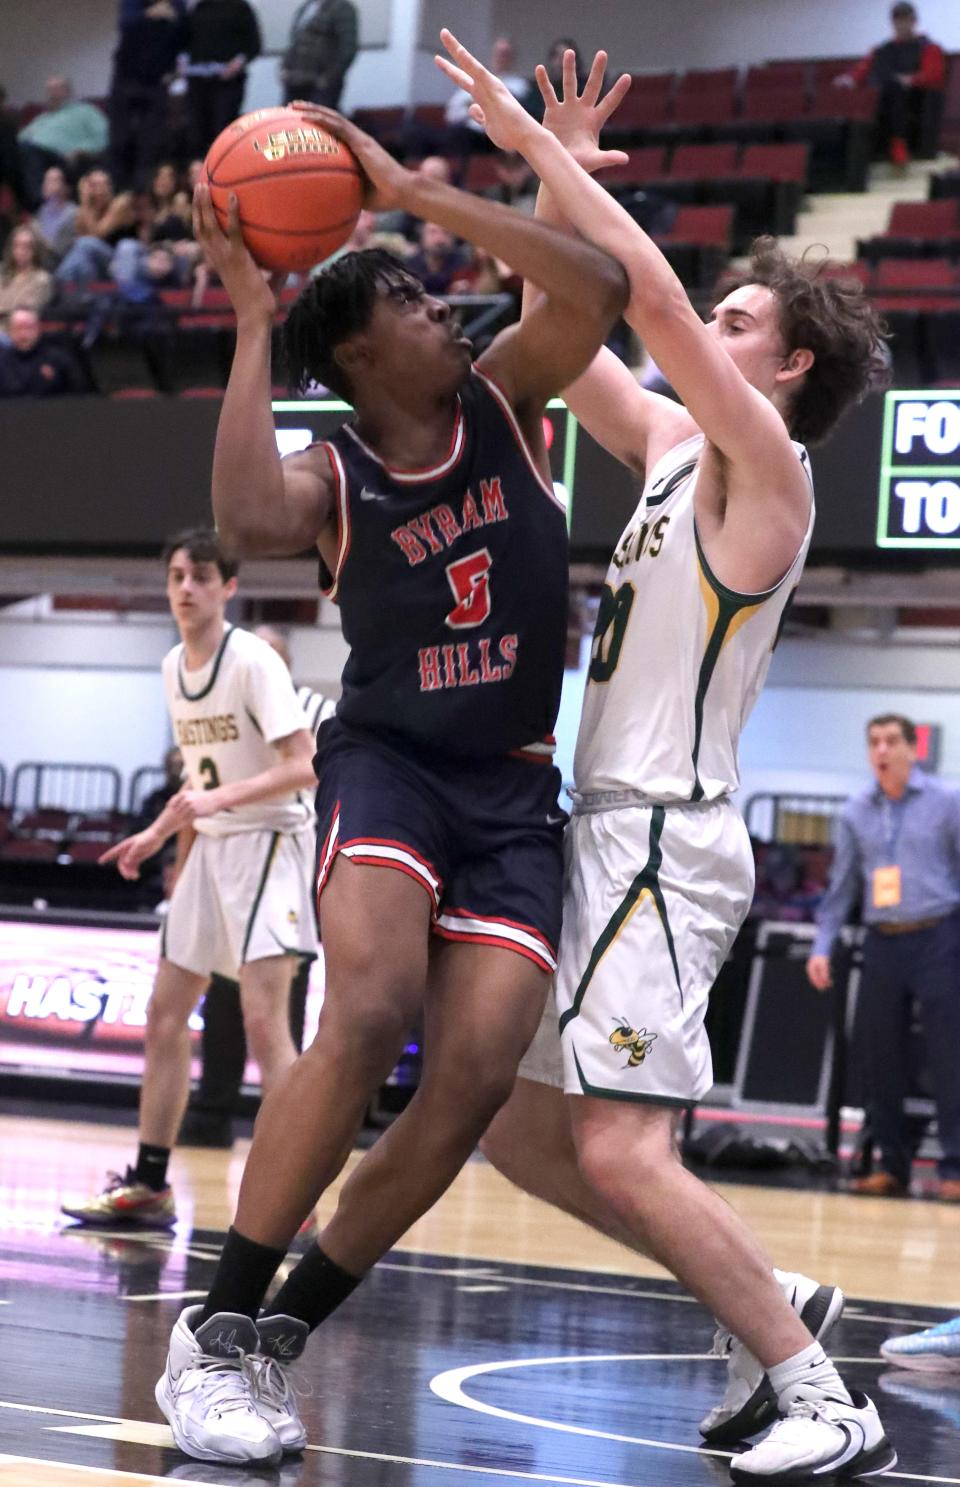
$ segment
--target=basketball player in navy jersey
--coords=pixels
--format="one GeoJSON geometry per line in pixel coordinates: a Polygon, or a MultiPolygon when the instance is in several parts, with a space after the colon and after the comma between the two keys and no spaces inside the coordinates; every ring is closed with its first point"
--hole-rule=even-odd
{"type": "Polygon", "coordinates": [[[306,1442],[292,1393],[278,1385],[275,1361],[297,1357],[312,1327],[350,1291],[369,1264],[445,1190],[512,1087],[520,1059],[538,1024],[556,958],[562,895],[560,776],[550,760],[568,624],[566,518],[551,483],[541,422],[547,400],[586,369],[626,302],[626,278],[614,257],[519,214],[410,172],[337,114],[314,108],[310,114],[349,144],[371,183],[371,207],[407,210],[480,245],[539,287],[539,297],[524,321],[501,333],[473,368],[470,345],[440,302],[387,253],[349,253],[312,279],[289,314],[286,338],[293,377],[302,386],[319,381],[352,403],[356,417],[329,440],[281,461],[271,413],[270,345],[276,298],[243,244],[234,204],[226,235],[215,222],[207,188],[196,193],[197,235],[237,308],[237,346],[214,449],[213,503],[220,533],[238,553],[276,555],[319,549],[323,591],[338,600],[350,652],[336,718],[321,730],[317,757],[320,917],[326,964],[326,993],[316,1040],[260,1113],[232,1227],[207,1302],[182,1313],[156,1397],[182,1450],[200,1459],[229,1462],[275,1459],[306,1442]],[[257,1322],[260,1305],[292,1237],[347,1158],[371,1095],[390,1073],[421,1007],[425,1017],[424,1077],[407,1113],[419,1132],[417,1167],[387,1171],[364,1198],[369,1251],[348,1271],[314,1245],[257,1322]]]}

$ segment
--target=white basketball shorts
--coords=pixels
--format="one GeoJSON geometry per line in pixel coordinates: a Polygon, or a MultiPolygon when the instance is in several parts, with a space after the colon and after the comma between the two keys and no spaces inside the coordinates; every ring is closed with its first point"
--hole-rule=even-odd
{"type": "Polygon", "coordinates": [[[311,826],[290,834],[263,830],[215,837],[197,833],[173,893],[161,935],[161,954],[173,963],[199,975],[219,974],[236,979],[243,964],[284,954],[315,957],[318,949],[313,901],[315,834],[311,826]]]}
{"type": "Polygon", "coordinates": [[[646,803],[593,807],[589,795],[578,807],[567,830],[568,865],[555,1007],[550,1006],[519,1071],[522,1077],[563,1087],[567,1093],[687,1106],[703,1098],[713,1083],[712,1062],[704,1021],[709,993],[751,904],[754,882],[753,856],[744,822],[731,802],[660,806],[646,803]]]}

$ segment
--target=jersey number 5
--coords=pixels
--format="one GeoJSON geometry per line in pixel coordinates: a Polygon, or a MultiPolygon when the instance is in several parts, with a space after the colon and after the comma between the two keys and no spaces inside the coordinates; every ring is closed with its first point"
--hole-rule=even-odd
{"type": "Polygon", "coordinates": [[[446,575],[457,604],[446,618],[446,625],[455,629],[473,628],[480,625],[489,617],[491,610],[490,579],[491,557],[488,549],[484,548],[447,566],[446,575]]]}
{"type": "Polygon", "coordinates": [[[589,676],[590,681],[602,683],[609,681],[617,668],[627,624],[635,597],[635,590],[632,583],[626,581],[616,590],[605,584],[601,592],[591,653],[589,676]]]}

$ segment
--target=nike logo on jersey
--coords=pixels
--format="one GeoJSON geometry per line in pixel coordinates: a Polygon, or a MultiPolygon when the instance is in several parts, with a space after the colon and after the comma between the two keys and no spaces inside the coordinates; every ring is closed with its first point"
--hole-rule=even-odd
{"type": "Polygon", "coordinates": [[[548,813],[546,817],[546,825],[551,826],[562,825],[566,823],[567,817],[563,814],[552,815],[548,813]]]}
{"type": "Polygon", "coordinates": [[[384,494],[371,491],[367,488],[363,487],[360,492],[360,501],[382,501],[389,498],[384,494]]]}

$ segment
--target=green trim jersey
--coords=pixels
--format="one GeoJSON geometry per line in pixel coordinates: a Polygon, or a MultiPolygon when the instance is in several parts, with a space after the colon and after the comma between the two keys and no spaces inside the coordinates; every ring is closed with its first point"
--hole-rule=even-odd
{"type": "MultiPolygon", "coordinates": [[[[599,606],[574,765],[575,784],[578,795],[629,790],[662,803],[718,800],[738,787],[738,739],[763,684],[786,611],[801,574],[813,531],[813,500],[806,534],[792,565],[777,585],[764,593],[736,594],[713,575],[701,547],[695,521],[695,493],[704,437],[698,434],[670,449],[649,472],[641,500],[612,557],[599,606]]],[[[807,450],[795,443],[796,454],[810,476],[807,450]]]]}
{"type": "MultiPolygon", "coordinates": [[[[241,628],[225,627],[222,641],[211,660],[195,672],[186,668],[183,643],[174,646],[162,662],[162,674],[175,740],[180,749],[190,789],[207,789],[248,779],[276,765],[280,760],[273,743],[310,726],[285,664],[266,642],[241,628]]],[[[195,822],[197,832],[216,837],[254,831],[292,832],[314,824],[314,809],[308,791],[223,810],[195,822]]]]}

